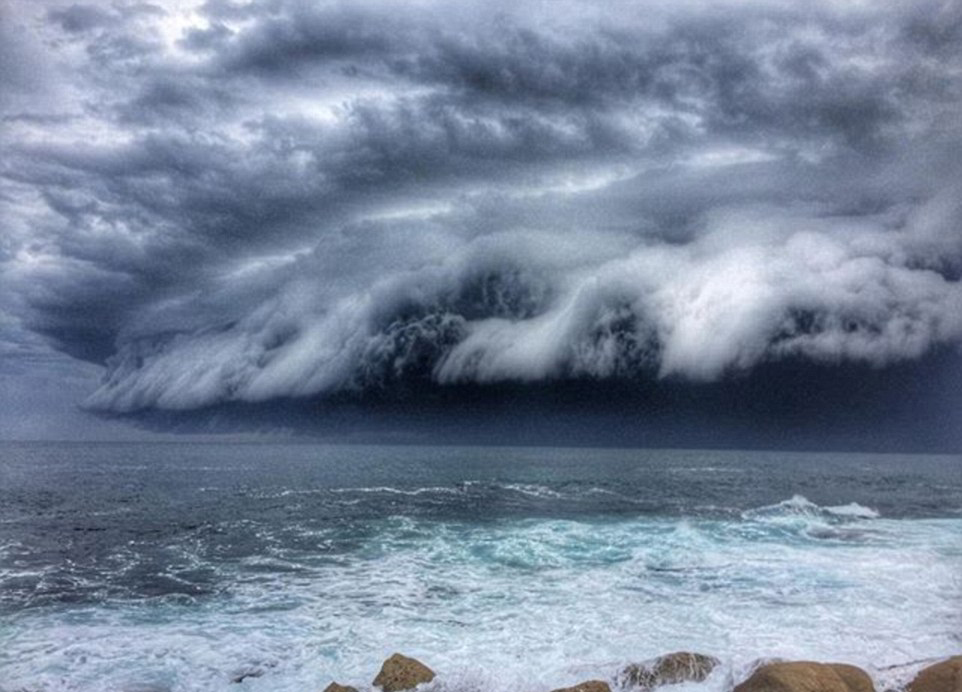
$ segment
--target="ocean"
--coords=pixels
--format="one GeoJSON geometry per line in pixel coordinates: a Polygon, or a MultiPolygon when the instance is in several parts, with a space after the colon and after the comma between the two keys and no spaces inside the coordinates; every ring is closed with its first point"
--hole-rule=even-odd
{"type": "Polygon", "coordinates": [[[921,661],[962,652],[962,457],[944,456],[717,451],[244,444],[6,443],[0,445],[0,691],[165,692],[203,690],[320,692],[331,680],[367,689],[384,658],[396,651],[418,658],[438,672],[437,689],[542,692],[590,678],[611,679],[625,665],[679,649],[708,653],[723,661],[709,680],[677,689],[720,692],[745,675],[757,659],[778,657],[850,662],[867,668],[881,688],[901,683],[921,661]]]}

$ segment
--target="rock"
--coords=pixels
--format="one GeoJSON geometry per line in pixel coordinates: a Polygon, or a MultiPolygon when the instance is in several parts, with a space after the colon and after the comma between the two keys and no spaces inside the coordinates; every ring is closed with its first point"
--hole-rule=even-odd
{"type": "Polygon", "coordinates": [[[733,692],[875,692],[873,682],[866,672],[854,666],[834,663],[825,664],[813,662],[802,661],[773,663],[760,666],[748,679],[735,687],[733,692]]]}
{"type": "Polygon", "coordinates": [[[436,676],[432,670],[417,660],[395,653],[383,663],[382,668],[373,682],[374,686],[379,687],[385,692],[395,692],[412,689],[423,683],[430,682],[436,676]]]}
{"type": "Polygon", "coordinates": [[[235,684],[243,683],[247,679],[261,677],[264,673],[263,669],[250,669],[237,673],[231,678],[231,682],[235,684]]]}
{"type": "Polygon", "coordinates": [[[325,688],[324,692],[358,692],[355,687],[341,685],[336,682],[332,682],[325,688]]]}
{"type": "Polygon", "coordinates": [[[949,659],[922,669],[907,687],[907,692],[962,692],[962,656],[956,656],[949,659]]]}
{"type": "Polygon", "coordinates": [[[704,681],[719,662],[716,658],[702,654],[686,652],[674,652],[640,664],[633,664],[626,667],[618,678],[623,686],[639,687],[647,690],[660,686],[692,681],[699,682],[704,681]]]}
{"type": "Polygon", "coordinates": [[[606,682],[598,680],[589,680],[567,688],[562,688],[552,691],[555,692],[611,692],[609,685],[606,682]]]}

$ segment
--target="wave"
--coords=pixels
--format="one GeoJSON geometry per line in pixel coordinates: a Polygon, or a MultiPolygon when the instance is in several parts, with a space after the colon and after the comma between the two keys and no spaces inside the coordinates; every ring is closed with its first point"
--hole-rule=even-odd
{"type": "MultiPolygon", "coordinates": [[[[127,574],[166,591],[145,601],[102,580],[75,584],[87,594],[83,617],[67,618],[62,602],[25,610],[12,621],[7,674],[15,690],[35,679],[40,688],[61,691],[114,689],[227,690],[245,670],[264,670],[262,679],[245,681],[245,687],[283,692],[315,688],[335,678],[365,690],[380,657],[399,647],[426,662],[439,673],[438,691],[549,690],[590,678],[610,679],[624,666],[675,649],[703,651],[723,659],[719,674],[701,684],[684,686],[690,692],[727,692],[730,678],[743,680],[758,657],[841,659],[869,669],[881,690],[906,677],[902,660],[947,654],[957,644],[959,555],[953,548],[959,524],[898,522],[872,552],[843,542],[800,543],[777,533],[741,531],[746,522],[632,518],[615,522],[525,520],[467,525],[397,516],[357,535],[350,527],[332,528],[328,538],[356,543],[356,549],[336,555],[295,549],[231,556],[184,541],[175,544],[183,570],[131,551],[155,549],[152,540],[123,553],[127,574]],[[186,575],[195,558],[206,560],[218,579],[195,590],[186,575]],[[147,687],[153,676],[169,675],[166,686],[147,687]],[[834,603],[831,618],[821,610],[826,602],[834,603]],[[61,641],[82,641],[84,646],[58,646],[61,641]],[[905,608],[878,607],[897,600],[905,608]]],[[[775,505],[782,512],[810,512],[819,505],[795,497],[775,505]]],[[[271,543],[292,537],[286,522],[272,528],[271,543]]],[[[50,574],[42,589],[64,575],[50,574]]],[[[309,523],[297,534],[314,532],[309,523]]]]}
{"type": "Polygon", "coordinates": [[[742,518],[755,521],[800,518],[847,519],[875,519],[881,516],[878,510],[853,502],[844,505],[824,506],[819,505],[796,493],[789,499],[770,505],[748,510],[742,513],[742,518]]]}
{"type": "Polygon", "coordinates": [[[882,515],[875,509],[855,502],[835,505],[819,505],[798,494],[778,503],[745,510],[722,503],[695,504],[666,502],[656,497],[649,497],[648,488],[640,493],[627,489],[621,491],[598,485],[569,482],[555,484],[541,483],[508,482],[491,480],[468,480],[445,485],[406,486],[402,485],[384,485],[285,489],[259,494],[261,498],[283,498],[299,496],[326,496],[339,504],[376,503],[382,498],[415,503],[427,502],[433,505],[455,503],[467,498],[499,499],[510,504],[532,503],[550,508],[560,506],[566,509],[577,507],[579,511],[610,510],[612,506],[620,506],[626,511],[637,511],[646,514],[665,512],[673,516],[680,512],[707,519],[740,517],[743,521],[779,524],[800,523],[809,528],[828,527],[877,519],[882,515]]]}
{"type": "Polygon", "coordinates": [[[588,498],[593,495],[608,495],[627,501],[634,501],[630,497],[607,489],[594,486],[569,490],[556,489],[544,484],[491,482],[469,480],[446,486],[399,487],[389,486],[353,487],[312,490],[285,491],[281,494],[328,492],[338,494],[384,494],[414,496],[435,494],[452,495],[463,495],[469,493],[485,493],[506,491],[534,499],[551,500],[588,498]]]}
{"type": "Polygon", "coordinates": [[[373,487],[360,487],[338,488],[329,489],[333,493],[371,493],[408,495],[415,496],[434,492],[439,493],[455,494],[461,492],[458,488],[454,487],[440,486],[433,486],[413,488],[399,488],[391,486],[375,486],[373,487]]]}
{"type": "Polygon", "coordinates": [[[560,499],[566,496],[562,493],[545,486],[534,484],[525,484],[512,483],[499,486],[505,489],[516,492],[529,497],[552,499],[560,499]]]}
{"type": "Polygon", "coordinates": [[[876,510],[854,502],[842,505],[821,506],[797,494],[787,500],[743,512],[740,517],[745,521],[766,525],[777,530],[803,536],[810,539],[852,542],[865,541],[873,534],[862,525],[866,522],[876,519],[882,515],[876,510]]]}
{"type": "Polygon", "coordinates": [[[832,506],[824,508],[827,512],[837,516],[859,518],[864,519],[875,519],[881,516],[879,512],[872,508],[864,506],[854,502],[844,505],[832,506]]]}

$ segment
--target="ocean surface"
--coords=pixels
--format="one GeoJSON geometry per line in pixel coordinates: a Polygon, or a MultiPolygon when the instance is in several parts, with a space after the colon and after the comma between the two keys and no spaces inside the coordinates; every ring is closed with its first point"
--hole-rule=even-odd
{"type": "Polygon", "coordinates": [[[719,692],[744,676],[757,659],[779,657],[853,662],[868,669],[880,686],[901,684],[926,660],[962,651],[962,457],[937,456],[522,448],[386,447],[249,444],[174,444],[0,443],[0,691],[52,690],[152,692],[203,690],[319,692],[333,679],[367,689],[384,658],[395,651],[418,657],[437,671],[437,689],[540,692],[593,677],[612,678],[626,664],[681,649],[712,653],[724,662],[706,682],[673,688],[719,692]]]}

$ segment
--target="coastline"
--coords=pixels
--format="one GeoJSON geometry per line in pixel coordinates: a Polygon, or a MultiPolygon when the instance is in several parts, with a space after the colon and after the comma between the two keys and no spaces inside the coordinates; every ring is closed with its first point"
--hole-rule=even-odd
{"type": "MultiPolygon", "coordinates": [[[[901,672],[902,683],[893,685],[891,679],[884,687],[865,670],[847,663],[758,659],[743,679],[734,680],[729,670],[723,689],[733,692],[897,692],[958,692],[962,687],[962,654],[943,658],[926,659],[888,667],[883,670],[901,672]]],[[[609,692],[613,690],[648,692],[657,688],[702,683],[723,670],[720,660],[707,654],[680,651],[670,653],[639,663],[629,664],[607,679],[584,680],[549,692],[609,692]]],[[[394,653],[384,661],[370,688],[384,692],[399,692],[456,689],[445,685],[445,679],[417,659],[394,653]]],[[[333,681],[322,692],[359,692],[359,688],[333,681]]],[[[234,681],[243,682],[246,677],[234,681]]]]}

